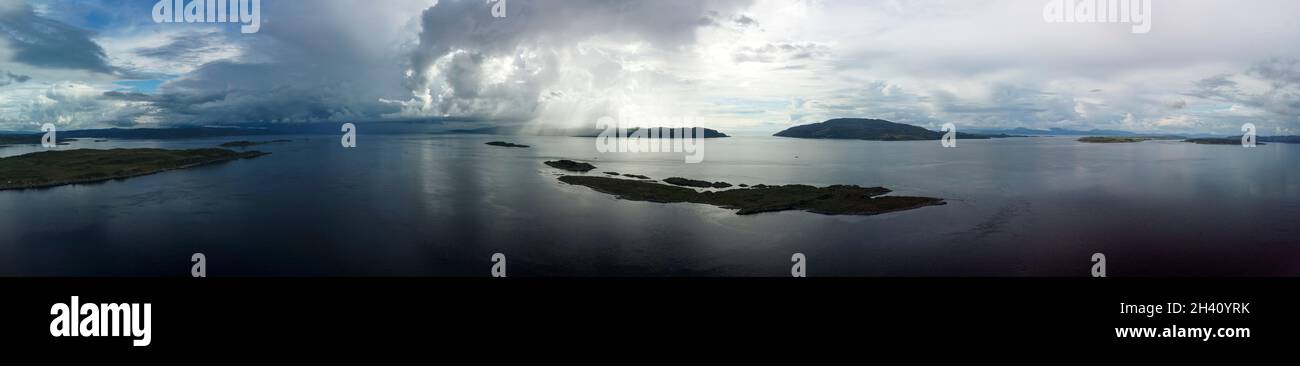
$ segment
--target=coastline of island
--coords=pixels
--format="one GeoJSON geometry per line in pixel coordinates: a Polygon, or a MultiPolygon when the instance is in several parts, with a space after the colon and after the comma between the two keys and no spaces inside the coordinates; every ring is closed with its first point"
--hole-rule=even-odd
{"type": "MultiPolygon", "coordinates": [[[[813,139],[835,139],[881,141],[918,141],[939,140],[945,137],[945,132],[933,131],[917,126],[877,119],[853,118],[837,118],[822,122],[791,127],[772,135],[778,137],[813,139]]],[[[987,139],[1021,137],[1025,136],[1003,134],[989,135],[956,132],[955,137],[959,139],[987,139]]]]}
{"type": "Polygon", "coordinates": [[[13,190],[47,188],[67,185],[95,183],[154,174],[163,172],[244,159],[250,159],[270,154],[259,151],[238,152],[230,150],[214,148],[178,150],[139,148],[101,150],[95,149],[57,150],[37,152],[10,157],[0,158],[0,190],[13,190]]]}
{"type": "MultiPolygon", "coordinates": [[[[736,210],[738,215],[748,215],[761,213],[796,210],[825,215],[875,215],[932,206],[945,205],[946,201],[939,198],[899,196],[884,196],[893,190],[881,187],[862,187],[854,185],[835,185],[823,187],[795,184],[789,185],[741,184],[740,188],[729,189],[732,185],[725,182],[713,182],[675,177],[664,179],[666,184],[645,180],[649,177],[613,172],[604,172],[605,176],[575,175],[561,175],[558,180],[567,184],[587,187],[623,200],[663,203],[689,203],[704,204],[736,210]],[[619,175],[635,178],[639,180],[614,178],[619,175]],[[701,191],[691,187],[719,189],[701,191]]],[[[567,171],[584,173],[597,168],[591,164],[562,160],[543,162],[548,166],[567,171]]]]}
{"type": "Polygon", "coordinates": [[[835,185],[824,187],[805,185],[756,185],[751,187],[713,191],[700,191],[690,188],[637,180],[595,176],[566,175],[558,178],[563,183],[586,187],[624,200],[663,203],[688,203],[705,204],[737,211],[736,215],[749,215],[761,213],[785,211],[802,211],[825,215],[875,215],[947,204],[943,199],[926,197],[883,196],[893,191],[882,187],[861,187],[853,185],[835,185]]]}

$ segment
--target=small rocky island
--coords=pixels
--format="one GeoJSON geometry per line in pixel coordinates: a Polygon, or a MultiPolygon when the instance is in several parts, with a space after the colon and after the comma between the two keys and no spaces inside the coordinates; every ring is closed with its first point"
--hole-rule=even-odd
{"type": "Polygon", "coordinates": [[[529,148],[529,145],[524,145],[501,141],[494,141],[485,143],[487,145],[502,147],[515,148],[529,148]]]}
{"type": "Polygon", "coordinates": [[[585,172],[596,169],[594,165],[587,163],[577,162],[569,160],[560,160],[558,161],[546,161],[545,164],[554,168],[574,172],[585,172]]]}
{"type": "Polygon", "coordinates": [[[217,148],[183,150],[143,149],[112,149],[108,150],[88,149],[44,151],[15,156],[0,159],[0,190],[39,188],[85,183],[89,183],[147,175],[170,170],[181,169],[242,159],[256,158],[268,154],[260,151],[239,152],[217,148]]]}
{"type": "Polygon", "coordinates": [[[798,210],[827,215],[873,215],[945,204],[943,199],[923,197],[882,196],[891,192],[889,189],[878,187],[865,188],[851,185],[836,185],[825,187],[817,187],[805,185],[791,185],[777,186],[757,185],[753,187],[716,191],[699,191],[689,188],[643,181],[595,176],[575,176],[571,175],[558,178],[564,183],[588,187],[600,192],[613,195],[626,200],[665,203],[688,203],[707,204],[729,209],[736,209],[739,216],[768,212],[798,210]]]}

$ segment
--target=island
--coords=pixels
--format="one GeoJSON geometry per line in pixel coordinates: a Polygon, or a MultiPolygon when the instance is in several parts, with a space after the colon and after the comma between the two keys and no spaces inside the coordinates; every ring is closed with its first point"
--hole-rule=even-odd
{"type": "MultiPolygon", "coordinates": [[[[730,136],[717,130],[701,127],[693,127],[689,128],[682,128],[684,137],[694,137],[695,133],[700,133],[703,138],[711,139],[714,138],[726,138],[730,136]],[[696,129],[701,130],[697,132],[696,129]]],[[[648,136],[652,135],[663,138],[676,138],[676,133],[677,129],[665,127],[653,127],[647,128],[644,133],[648,136]]],[[[630,128],[627,130],[629,136],[637,133],[640,128],[630,128]]]]}
{"type": "Polygon", "coordinates": [[[585,172],[596,169],[595,166],[588,163],[584,163],[567,160],[561,160],[557,161],[546,161],[545,164],[554,168],[568,171],[579,172],[585,172]]]}
{"type": "Polygon", "coordinates": [[[219,145],[221,147],[228,147],[245,148],[253,146],[275,143],[280,143],[291,142],[291,140],[283,139],[278,140],[266,141],[255,142],[251,141],[236,141],[224,143],[219,145]]]}
{"type": "MultiPolygon", "coordinates": [[[[943,138],[944,132],[933,131],[917,126],[876,119],[848,118],[838,118],[819,123],[796,126],[777,133],[773,136],[812,139],[848,139],[882,141],[910,141],[939,140],[943,138]]],[[[995,136],[972,134],[958,132],[955,136],[959,139],[984,139],[1010,137],[1015,137],[1010,135],[999,135],[995,136]]]]}
{"type": "MultiPolygon", "coordinates": [[[[543,131],[542,135],[555,135],[577,137],[598,137],[607,130],[595,129],[559,129],[561,130],[543,131]]],[[[720,131],[713,129],[701,127],[682,127],[684,138],[693,138],[697,132],[704,138],[708,139],[723,138],[731,137],[720,131]]],[[[643,136],[647,137],[655,133],[657,138],[672,139],[677,138],[676,132],[679,128],[663,127],[649,127],[640,135],[635,135],[639,137],[643,136]]],[[[625,137],[632,136],[642,129],[637,127],[627,128],[625,137]]],[[[613,133],[607,135],[611,137],[616,137],[618,133],[617,129],[612,129],[613,133]]]]}
{"type": "Polygon", "coordinates": [[[753,187],[718,191],[699,191],[689,188],[642,181],[607,177],[566,175],[558,178],[561,182],[573,185],[584,186],[625,200],[664,203],[687,203],[706,204],[736,210],[738,215],[749,215],[768,212],[795,210],[827,215],[873,215],[946,204],[943,199],[923,197],[885,196],[892,191],[881,187],[866,188],[850,185],[836,185],[825,187],[817,187],[806,185],[789,185],[777,186],[757,185],[753,187]]]}
{"type": "Polygon", "coordinates": [[[485,143],[487,145],[502,147],[515,148],[529,148],[530,146],[501,141],[493,141],[485,143]]]}
{"type": "Polygon", "coordinates": [[[9,157],[0,158],[0,190],[42,188],[73,184],[91,183],[147,175],[170,170],[181,169],[242,159],[256,158],[268,154],[260,151],[239,152],[223,149],[210,148],[204,149],[175,150],[140,148],[136,149],[88,149],[44,151],[9,157]]]}
{"type": "Polygon", "coordinates": [[[650,180],[651,178],[647,176],[643,175],[629,174],[623,174],[623,176],[638,179],[646,180],[650,180]]]}
{"type": "MultiPolygon", "coordinates": [[[[1242,145],[1241,137],[1230,137],[1228,138],[1195,138],[1184,140],[1183,142],[1206,145],[1235,145],[1239,146],[1242,145]]],[[[1265,143],[1256,141],[1257,146],[1267,145],[1265,143]]]]}
{"type": "Polygon", "coordinates": [[[1149,138],[1135,137],[1098,136],[1093,136],[1091,137],[1084,137],[1077,139],[1077,141],[1087,143],[1133,143],[1151,140],[1149,138]]]}
{"type": "MultiPolygon", "coordinates": [[[[470,129],[454,129],[435,133],[438,134],[498,135],[525,135],[548,136],[581,137],[597,137],[608,130],[593,128],[559,128],[525,129],[515,126],[495,126],[470,129]]],[[[717,130],[703,127],[682,127],[686,129],[700,129],[704,138],[725,138],[730,136],[717,130]]],[[[669,127],[649,127],[646,133],[658,132],[661,138],[675,138],[675,128],[669,127]]],[[[640,127],[633,127],[626,130],[629,135],[638,131],[640,127]]],[[[694,131],[690,131],[686,137],[693,137],[694,131]]],[[[618,135],[615,131],[611,136],[618,135]]]]}
{"type": "MultiPolygon", "coordinates": [[[[39,145],[43,143],[43,134],[0,134],[0,147],[4,147],[12,145],[39,145]]],[[[75,141],[77,140],[56,135],[56,145],[68,145],[68,141],[75,141]]]]}

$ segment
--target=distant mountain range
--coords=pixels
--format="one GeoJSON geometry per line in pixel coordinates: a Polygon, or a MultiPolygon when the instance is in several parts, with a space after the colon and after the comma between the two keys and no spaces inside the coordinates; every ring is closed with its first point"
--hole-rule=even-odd
{"type": "MultiPolygon", "coordinates": [[[[848,139],[890,141],[936,140],[942,138],[945,132],[933,131],[917,126],[876,119],[848,118],[839,118],[822,122],[791,127],[774,135],[780,137],[820,139],[848,139]]],[[[1130,137],[1157,140],[1180,140],[1190,138],[1209,138],[1239,140],[1241,136],[1143,134],[1126,131],[1095,129],[1083,131],[1057,128],[1045,129],[1013,128],[1015,129],[972,129],[957,133],[958,139],[981,139],[1038,136],[1130,137]]],[[[1300,136],[1258,136],[1257,142],[1300,143],[1300,136]]]]}
{"type": "MultiPolygon", "coordinates": [[[[565,129],[542,129],[535,134],[542,136],[594,137],[597,137],[604,131],[600,129],[590,128],[569,128],[565,129]]],[[[446,134],[480,134],[503,135],[514,135],[521,134],[520,129],[515,127],[483,127],[485,128],[467,129],[456,129],[443,132],[446,134]]],[[[699,127],[693,127],[703,129],[703,138],[720,138],[731,137],[726,134],[714,129],[699,127]]],[[[674,137],[674,128],[660,127],[653,127],[648,129],[660,133],[662,137],[669,138],[674,137]]],[[[639,130],[639,128],[631,128],[626,131],[629,135],[639,130]]]]}
{"type": "Polygon", "coordinates": [[[1126,131],[1096,129],[1088,130],[1074,130],[1057,128],[1043,129],[1033,129],[1021,127],[1010,129],[970,129],[969,132],[980,134],[1010,134],[1032,136],[1135,136],[1140,134],[1126,131]]]}
{"type": "Polygon", "coordinates": [[[171,139],[194,138],[224,137],[235,136],[255,136],[283,134],[288,131],[269,129],[236,128],[201,127],[183,127],[179,128],[143,128],[125,129],[121,128],[59,131],[57,137],[78,138],[134,139],[171,139]]]}
{"type": "MultiPolygon", "coordinates": [[[[944,132],[933,131],[917,126],[876,119],[846,118],[840,118],[818,123],[796,126],[777,133],[773,136],[783,137],[817,139],[847,139],[891,141],[939,140],[944,136],[944,132]]],[[[1011,134],[975,134],[958,132],[956,137],[960,139],[981,139],[1019,137],[1011,134]]]]}

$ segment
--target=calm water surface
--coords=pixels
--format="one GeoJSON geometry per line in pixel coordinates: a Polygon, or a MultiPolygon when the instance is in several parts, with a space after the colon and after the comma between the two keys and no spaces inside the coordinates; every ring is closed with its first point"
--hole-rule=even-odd
{"type": "MultiPolygon", "coordinates": [[[[597,154],[592,138],[471,136],[414,134],[361,135],[356,149],[343,149],[335,136],[290,136],[295,141],[254,147],[272,156],[103,183],[20,191],[0,191],[0,276],[188,276],[191,252],[206,253],[212,276],[487,276],[492,252],[506,253],[511,276],[787,276],[792,252],[806,253],[811,276],[1087,276],[1091,252],[1105,252],[1111,276],[1297,276],[1300,266],[1300,145],[1272,144],[1254,149],[1156,141],[1133,144],[1081,144],[1068,137],[960,141],[957,149],[941,149],[938,142],[823,141],[750,136],[706,141],[704,164],[684,164],[680,154],[597,154]],[[562,158],[592,161],[602,171],[744,183],[885,186],[898,194],[944,197],[949,205],[869,217],[786,212],[744,216],[713,206],[620,201],[590,189],[562,184],[542,161],[562,158]],[[533,145],[529,150],[483,146],[494,139],[533,145]]],[[[242,137],[200,140],[77,142],[67,148],[149,147],[174,148],[210,147],[242,137]]],[[[39,148],[0,148],[1,156],[19,155],[39,148]]]]}

